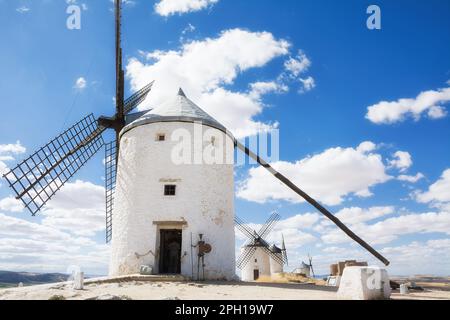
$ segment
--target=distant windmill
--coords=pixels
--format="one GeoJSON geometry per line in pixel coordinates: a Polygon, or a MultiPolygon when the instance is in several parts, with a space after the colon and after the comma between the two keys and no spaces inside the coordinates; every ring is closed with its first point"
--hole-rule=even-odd
{"type": "Polygon", "coordinates": [[[280,217],[277,213],[273,213],[259,231],[251,230],[240,218],[236,216],[235,219],[236,226],[248,239],[244,246],[241,254],[237,260],[237,267],[242,270],[242,280],[247,281],[257,280],[260,276],[270,276],[275,273],[279,273],[283,271],[283,265],[287,263],[287,258],[286,251],[268,243],[264,238],[272,231],[276,223],[279,221],[280,217]]]}

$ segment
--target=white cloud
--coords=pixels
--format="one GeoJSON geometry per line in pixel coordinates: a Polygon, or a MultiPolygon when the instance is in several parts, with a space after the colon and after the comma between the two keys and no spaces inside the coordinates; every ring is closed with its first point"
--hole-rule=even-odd
{"type": "MultiPolygon", "coordinates": [[[[381,155],[370,151],[376,146],[370,142],[364,142],[356,148],[330,148],[319,154],[307,157],[294,163],[280,161],[272,164],[275,169],[289,178],[302,189],[318,200],[328,205],[336,205],[342,203],[345,197],[352,194],[362,197],[367,197],[371,195],[370,188],[378,184],[388,181],[391,177],[386,174],[381,155]]],[[[299,196],[276,180],[271,174],[261,167],[249,169],[249,175],[238,187],[237,196],[243,199],[263,203],[269,200],[285,200],[293,202],[301,202],[302,200],[299,196]]]]}
{"type": "Polygon", "coordinates": [[[394,213],[394,206],[386,206],[384,207],[372,207],[368,209],[363,209],[359,207],[353,207],[341,209],[336,215],[341,221],[347,224],[353,224],[371,221],[375,219],[389,215],[394,213]]]}
{"type": "Polygon", "coordinates": [[[425,177],[422,173],[418,172],[415,176],[407,175],[399,175],[397,178],[398,180],[407,182],[411,183],[415,183],[419,181],[425,177]]]}
{"type": "Polygon", "coordinates": [[[309,58],[300,50],[297,56],[295,57],[291,57],[285,62],[284,66],[286,70],[290,75],[291,77],[296,78],[301,74],[307,71],[311,65],[311,62],[309,58]]]}
{"type": "MultiPolygon", "coordinates": [[[[404,235],[432,233],[442,233],[450,236],[450,212],[429,212],[418,214],[407,214],[396,217],[389,218],[374,224],[358,223],[352,225],[352,229],[356,234],[363,235],[365,240],[373,244],[385,244],[397,239],[404,235]]],[[[332,243],[330,244],[353,242],[340,230],[333,227],[323,231],[322,240],[326,243],[332,243]]]]}
{"type": "Polygon", "coordinates": [[[394,159],[393,159],[389,161],[390,166],[396,168],[400,170],[400,172],[404,172],[409,168],[411,167],[413,163],[411,155],[407,152],[403,151],[397,151],[394,155],[394,159]]]}
{"type": "Polygon", "coordinates": [[[391,262],[390,274],[401,275],[427,274],[448,276],[448,270],[450,270],[450,239],[434,239],[424,242],[414,241],[408,244],[399,246],[392,246],[381,249],[381,253],[389,257],[391,262]],[[434,263],[419,263],[423,261],[431,261],[434,263]]]}
{"type": "Polygon", "coordinates": [[[428,190],[424,192],[417,192],[415,196],[417,201],[421,203],[431,203],[433,206],[442,207],[444,206],[450,208],[450,169],[446,169],[442,174],[439,180],[429,186],[428,190]]]}
{"type": "MultiPolygon", "coordinates": [[[[95,242],[92,237],[105,230],[104,188],[91,183],[77,180],[73,183],[67,183],[46,206],[37,217],[29,219],[37,220],[32,222],[0,213],[0,269],[51,272],[65,272],[67,267],[71,265],[78,265],[90,273],[105,274],[109,257],[108,246],[95,242]]],[[[20,203],[13,198],[5,198],[0,201],[0,210],[11,213],[20,212],[23,208],[20,203]]]]}
{"type": "Polygon", "coordinates": [[[423,113],[427,113],[428,117],[435,119],[444,117],[447,113],[445,109],[439,104],[444,104],[450,101],[450,88],[441,88],[443,89],[425,91],[420,93],[416,98],[406,98],[395,101],[382,101],[374,105],[368,107],[368,111],[366,115],[367,119],[376,124],[389,124],[404,121],[408,116],[412,116],[416,121],[420,119],[423,113]]]}
{"type": "Polygon", "coordinates": [[[22,154],[26,152],[26,148],[21,145],[20,141],[18,141],[14,144],[6,144],[0,145],[0,155],[13,154],[22,154]]]}
{"type": "Polygon", "coordinates": [[[141,61],[136,58],[130,59],[127,68],[127,75],[130,79],[132,88],[136,90],[142,87],[151,81],[156,80],[152,93],[142,106],[151,105],[157,105],[176,94],[178,87],[182,87],[189,98],[199,105],[235,134],[238,138],[243,136],[252,135],[262,130],[269,130],[277,125],[273,123],[264,123],[253,119],[263,111],[264,106],[260,100],[260,95],[254,95],[255,91],[245,92],[235,92],[224,88],[225,85],[233,84],[239,74],[252,68],[262,67],[277,57],[288,54],[290,45],[287,41],[280,39],[275,39],[271,33],[265,32],[254,32],[238,29],[223,31],[217,38],[207,38],[203,40],[186,43],[177,51],[155,51],[147,53],[142,53],[148,61],[141,61]]]}
{"type": "Polygon", "coordinates": [[[81,77],[77,79],[74,86],[75,89],[82,90],[86,88],[87,84],[87,82],[85,78],[83,77],[81,77]]]}
{"type": "Polygon", "coordinates": [[[0,202],[0,209],[1,211],[14,212],[22,212],[24,208],[23,204],[18,200],[17,200],[13,197],[6,197],[8,198],[1,199],[0,202]]]}
{"type": "Polygon", "coordinates": [[[257,82],[250,84],[250,96],[251,96],[256,99],[260,99],[263,95],[274,92],[277,93],[287,92],[290,89],[285,85],[281,84],[274,81],[269,81],[271,82],[257,82]]]}
{"type": "Polygon", "coordinates": [[[6,144],[0,145],[0,176],[1,176],[9,171],[8,164],[7,166],[6,162],[14,161],[15,160],[15,156],[18,155],[22,154],[26,152],[26,148],[25,147],[21,145],[20,141],[18,141],[14,144],[6,144]]]}
{"type": "Polygon", "coordinates": [[[2,240],[0,244],[0,269],[5,270],[31,271],[44,272],[65,272],[70,265],[79,265],[85,272],[99,274],[105,274],[107,269],[108,255],[108,247],[105,245],[100,245],[89,239],[84,237],[75,237],[70,234],[51,227],[9,216],[0,213],[0,237],[2,240]]]}
{"type": "Polygon", "coordinates": [[[22,6],[18,8],[17,7],[16,11],[21,14],[24,14],[30,12],[31,10],[30,8],[25,6],[22,6]]]}
{"type": "Polygon", "coordinates": [[[78,180],[73,183],[66,183],[62,188],[46,206],[41,213],[44,217],[42,224],[48,226],[67,231],[80,236],[92,236],[105,229],[105,194],[104,187],[78,180]]]}
{"type": "Polygon", "coordinates": [[[157,3],[156,3],[154,8],[156,13],[160,15],[165,17],[170,16],[176,14],[182,14],[190,12],[199,11],[205,9],[218,2],[220,0],[161,0],[157,3]]]}
{"type": "Polygon", "coordinates": [[[306,92],[310,91],[315,88],[316,84],[315,85],[315,81],[311,76],[309,77],[304,79],[302,78],[299,79],[302,84],[303,84],[303,89],[302,87],[301,92],[306,92]]]}

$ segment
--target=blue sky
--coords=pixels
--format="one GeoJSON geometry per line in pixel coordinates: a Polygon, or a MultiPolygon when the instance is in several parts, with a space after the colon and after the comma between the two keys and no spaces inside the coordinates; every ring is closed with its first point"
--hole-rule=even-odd
{"type": "MultiPolygon", "coordinates": [[[[171,1],[135,0],[124,3],[123,47],[127,72],[127,95],[150,80],[156,79],[155,88],[142,108],[159,103],[182,85],[188,96],[241,137],[254,134],[261,130],[280,129],[280,160],[275,166],[326,205],[392,261],[389,271],[395,274],[430,273],[447,275],[450,268],[450,179],[449,118],[447,114],[450,98],[450,4],[445,1],[259,1],[187,1],[184,10],[170,5],[171,1]],[[381,30],[368,30],[366,8],[375,3],[381,8],[381,30]],[[422,259],[434,260],[432,267],[422,263],[422,259]]],[[[66,29],[66,1],[48,0],[0,0],[0,37],[3,41],[2,50],[0,88],[3,115],[0,120],[0,169],[5,170],[92,111],[96,116],[114,113],[114,24],[111,1],[71,1],[81,7],[81,30],[66,29]]],[[[70,264],[80,264],[91,273],[106,273],[108,247],[104,244],[102,188],[104,171],[101,152],[84,168],[42,215],[33,218],[14,203],[5,182],[0,181],[0,239],[0,269],[62,271],[70,264]],[[65,262],[58,261],[60,256],[69,257],[65,262]],[[80,213],[70,217],[70,211],[80,213]]],[[[276,209],[283,219],[270,238],[277,243],[285,233],[292,269],[311,252],[321,273],[327,273],[329,264],[340,258],[358,258],[375,263],[371,256],[349,241],[317,215],[310,206],[299,202],[285,189],[276,185],[271,177],[250,166],[236,167],[236,213],[249,223],[262,223],[276,209]]]]}

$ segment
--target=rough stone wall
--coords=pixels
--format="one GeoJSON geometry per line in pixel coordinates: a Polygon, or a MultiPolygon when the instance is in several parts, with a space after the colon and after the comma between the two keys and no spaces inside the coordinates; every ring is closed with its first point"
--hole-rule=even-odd
{"type": "MultiPolygon", "coordinates": [[[[197,269],[197,256],[195,248],[191,258],[191,232],[195,244],[198,240],[198,234],[204,234],[204,240],[212,246],[212,252],[205,256],[205,275],[207,279],[231,279],[235,277],[234,192],[233,164],[174,164],[171,158],[174,147],[180,143],[171,139],[173,130],[184,129],[194,135],[194,123],[169,122],[149,124],[132,129],[122,136],[119,157],[113,219],[113,232],[110,268],[110,275],[124,275],[138,273],[140,265],[151,265],[158,274],[159,262],[159,232],[160,228],[173,229],[182,228],[182,253],[181,274],[191,277],[193,260],[195,274],[197,269]],[[175,184],[177,188],[175,197],[164,196],[164,184],[175,184]],[[154,221],[185,221],[186,225],[157,225],[154,221]],[[166,141],[157,141],[158,134],[165,134],[166,141]],[[135,253],[142,255],[150,253],[142,257],[137,257],[135,253]]],[[[203,130],[209,130],[217,139],[228,143],[224,157],[229,153],[234,154],[232,139],[219,130],[203,126],[203,130]]],[[[205,141],[204,146],[211,142],[205,141]]]]}

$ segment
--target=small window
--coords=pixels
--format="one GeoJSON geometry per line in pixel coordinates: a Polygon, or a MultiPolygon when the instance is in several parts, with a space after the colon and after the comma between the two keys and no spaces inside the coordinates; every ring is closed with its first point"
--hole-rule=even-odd
{"type": "Polygon", "coordinates": [[[158,134],[156,140],[161,142],[166,140],[166,138],[165,134],[158,134]]]}
{"type": "Polygon", "coordinates": [[[176,194],[176,185],[165,185],[164,190],[164,195],[167,196],[175,196],[176,194]]]}
{"type": "Polygon", "coordinates": [[[255,263],[257,263],[257,259],[255,259],[255,263]]]}
{"type": "Polygon", "coordinates": [[[211,145],[214,146],[215,146],[216,141],[216,137],[212,136],[214,137],[211,137],[211,145]]]}

